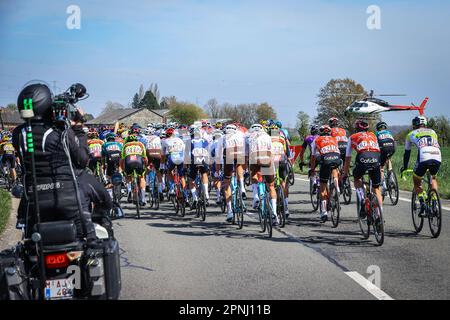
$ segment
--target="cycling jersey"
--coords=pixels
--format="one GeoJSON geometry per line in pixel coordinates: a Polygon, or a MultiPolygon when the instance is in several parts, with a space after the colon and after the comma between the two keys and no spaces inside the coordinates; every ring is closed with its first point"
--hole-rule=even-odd
{"type": "Polygon", "coordinates": [[[146,148],[148,153],[148,156],[152,158],[161,158],[162,149],[161,138],[155,135],[152,135],[148,137],[147,142],[146,148]]]}
{"type": "Polygon", "coordinates": [[[89,139],[87,142],[89,149],[89,153],[92,158],[101,158],[102,151],[102,147],[104,143],[102,140],[98,139],[89,139]]]}
{"type": "Polygon", "coordinates": [[[285,162],[287,159],[288,150],[286,137],[280,132],[280,134],[278,135],[273,135],[271,136],[272,144],[272,156],[274,161],[279,163],[280,162],[285,162]]]}
{"type": "Polygon", "coordinates": [[[113,161],[117,162],[120,158],[122,149],[122,145],[120,143],[113,141],[115,142],[107,142],[103,144],[102,149],[102,157],[107,159],[108,162],[113,161]]]}
{"type": "Polygon", "coordinates": [[[145,172],[145,163],[144,159],[147,159],[146,150],[144,144],[138,141],[132,141],[134,142],[129,142],[124,145],[122,149],[122,153],[121,157],[125,163],[125,172],[129,175],[133,173],[135,169],[138,175],[143,175],[145,172]]]}
{"type": "Polygon", "coordinates": [[[180,138],[171,136],[162,141],[162,153],[168,157],[168,160],[178,165],[183,163],[184,162],[184,158],[185,144],[180,138]]]}
{"type": "Polygon", "coordinates": [[[4,143],[0,143],[0,155],[13,155],[15,154],[15,150],[13,145],[12,142],[2,142],[4,143]]]}
{"type": "Polygon", "coordinates": [[[248,141],[249,145],[249,160],[250,164],[254,164],[269,165],[272,163],[271,155],[272,151],[272,140],[270,136],[265,132],[260,132],[252,133],[249,137],[248,141]]]}
{"type": "Polygon", "coordinates": [[[205,139],[201,138],[197,139],[193,139],[191,142],[191,164],[198,165],[207,164],[205,165],[209,164],[209,143],[205,139]]]}
{"type": "Polygon", "coordinates": [[[233,134],[225,134],[222,138],[222,143],[224,151],[225,152],[227,157],[229,156],[234,158],[241,157],[245,156],[245,149],[246,151],[245,144],[246,144],[245,139],[244,133],[240,131],[237,132],[233,134]]]}
{"type": "Polygon", "coordinates": [[[339,154],[340,152],[338,147],[338,143],[336,138],[331,136],[319,136],[312,142],[311,146],[312,154],[317,158],[322,156],[322,157],[328,154],[334,154],[332,153],[339,154]]]}
{"type": "Polygon", "coordinates": [[[440,162],[442,161],[441,157],[441,153],[437,135],[435,131],[429,128],[420,128],[410,132],[406,138],[405,147],[405,151],[411,150],[411,144],[414,144],[418,149],[418,155],[417,162],[421,163],[427,161],[432,160],[440,162]]]}
{"type": "Polygon", "coordinates": [[[378,140],[378,143],[381,150],[391,148],[395,148],[395,140],[391,131],[387,130],[380,130],[382,131],[377,131],[375,134],[378,140]]]}
{"type": "Polygon", "coordinates": [[[370,132],[359,132],[354,134],[350,136],[349,142],[347,146],[346,156],[350,158],[353,149],[359,154],[366,152],[374,152],[379,153],[380,151],[377,138],[374,133],[370,132]]]}

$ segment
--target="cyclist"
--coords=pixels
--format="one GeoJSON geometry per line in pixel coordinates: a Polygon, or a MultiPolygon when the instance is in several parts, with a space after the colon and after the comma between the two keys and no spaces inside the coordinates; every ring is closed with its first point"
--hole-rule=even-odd
{"type": "Polygon", "coordinates": [[[99,137],[98,133],[95,129],[91,129],[89,133],[88,134],[88,139],[87,143],[89,148],[89,157],[90,155],[89,164],[89,169],[96,175],[101,173],[97,171],[97,165],[100,171],[101,165],[102,153],[102,149],[104,142],[103,140],[99,139],[99,137]]]}
{"type": "MultiPolygon", "coordinates": [[[[312,142],[318,137],[319,131],[319,126],[315,125],[312,125],[310,129],[310,135],[307,136],[304,140],[300,154],[300,163],[304,164],[304,154],[309,147],[310,153],[309,168],[308,175],[312,184],[315,184],[316,180],[315,174],[312,174],[314,171],[316,169],[311,167],[311,160],[312,156],[311,147],[312,142]]],[[[315,192],[316,188],[313,188],[315,194],[315,192]]]]}
{"type": "Polygon", "coordinates": [[[106,137],[106,141],[102,147],[102,158],[103,170],[105,170],[107,178],[110,180],[112,176],[116,170],[121,171],[119,166],[121,155],[122,148],[122,144],[118,143],[116,140],[116,134],[110,132],[106,137]]]}
{"type": "MultiPolygon", "coordinates": [[[[245,154],[246,156],[245,147],[245,139],[244,135],[238,132],[236,125],[230,124],[225,127],[225,135],[218,142],[218,146],[216,149],[216,157],[220,157],[224,159],[224,176],[223,185],[225,192],[225,199],[227,206],[227,216],[226,221],[231,223],[233,216],[231,197],[232,193],[230,186],[230,180],[234,170],[237,176],[237,179],[242,191],[242,196],[246,198],[244,184],[244,171],[243,166],[245,163],[245,154]]],[[[216,171],[220,171],[220,164],[216,163],[216,171]]]]}
{"type": "Polygon", "coordinates": [[[264,130],[262,124],[253,124],[250,129],[251,133],[248,137],[248,148],[250,169],[253,185],[252,184],[253,194],[253,208],[255,209],[259,206],[258,177],[259,171],[264,178],[265,176],[270,192],[271,204],[273,211],[275,224],[279,224],[278,216],[275,214],[277,206],[277,197],[274,180],[275,174],[275,169],[272,157],[272,139],[266,130],[264,130]]]}
{"type": "Polygon", "coordinates": [[[219,143],[223,136],[222,130],[216,129],[213,133],[213,141],[211,147],[211,165],[212,175],[214,178],[214,186],[216,190],[216,203],[218,206],[221,202],[221,186],[220,173],[222,169],[223,158],[216,156],[216,151],[218,147],[219,143]]]}
{"type": "MultiPolygon", "coordinates": [[[[358,153],[355,161],[355,166],[353,171],[354,181],[357,196],[361,203],[363,203],[365,196],[365,190],[363,186],[362,179],[363,175],[369,170],[369,177],[372,182],[373,190],[378,199],[380,206],[382,206],[382,198],[379,186],[381,182],[380,159],[380,150],[377,138],[374,133],[368,131],[370,126],[366,120],[357,120],[355,123],[355,127],[356,133],[350,136],[349,142],[347,146],[346,159],[344,166],[343,180],[348,176],[351,161],[352,149],[358,153]]],[[[363,219],[366,217],[365,206],[361,205],[359,216],[363,219]]]]}
{"type": "Polygon", "coordinates": [[[190,179],[190,187],[193,199],[193,208],[196,208],[196,206],[198,199],[195,183],[197,176],[198,169],[200,170],[201,178],[202,185],[207,203],[209,199],[209,186],[208,173],[209,169],[208,165],[210,160],[209,157],[209,145],[208,141],[203,138],[201,130],[197,127],[192,127],[190,131],[192,139],[191,144],[191,150],[190,169],[189,173],[190,179]]]}
{"type": "Polygon", "coordinates": [[[0,144],[0,154],[2,169],[2,171],[5,166],[8,162],[10,166],[10,176],[13,183],[14,184],[16,180],[16,162],[15,149],[12,143],[12,140],[9,134],[5,134],[2,139],[2,141],[0,144]]]}
{"type": "Polygon", "coordinates": [[[331,136],[336,138],[338,145],[342,162],[343,163],[345,162],[347,145],[348,143],[348,139],[346,130],[342,128],[338,127],[339,120],[335,117],[333,117],[329,119],[329,126],[331,129],[331,136]]]}
{"type": "Polygon", "coordinates": [[[155,134],[156,130],[152,127],[147,129],[149,134],[147,138],[147,143],[146,147],[148,159],[149,159],[149,163],[152,163],[156,173],[156,177],[158,182],[158,192],[161,200],[163,192],[162,181],[162,176],[160,171],[161,165],[162,149],[161,138],[155,134]]]}
{"type": "Polygon", "coordinates": [[[338,194],[339,192],[338,173],[338,169],[342,162],[338,142],[336,138],[332,136],[332,129],[329,125],[324,125],[319,128],[320,135],[312,142],[311,147],[313,156],[311,159],[311,168],[315,168],[316,163],[320,164],[320,170],[319,174],[320,180],[320,190],[321,208],[320,212],[321,216],[321,220],[323,223],[327,221],[328,217],[328,212],[327,199],[329,199],[329,191],[327,187],[328,180],[332,177],[334,179],[338,194]]]}
{"type": "Polygon", "coordinates": [[[130,134],[126,139],[122,151],[120,166],[127,176],[127,180],[128,202],[131,203],[132,201],[131,178],[132,180],[133,171],[135,170],[139,178],[140,197],[139,201],[142,206],[146,206],[146,198],[145,193],[146,187],[145,174],[146,170],[145,169],[148,163],[147,155],[145,146],[140,142],[139,142],[136,134],[130,134]]]}
{"type": "Polygon", "coordinates": [[[175,129],[169,128],[163,133],[166,138],[162,142],[162,163],[165,165],[161,165],[164,170],[167,165],[167,170],[169,181],[170,188],[168,192],[172,195],[176,194],[175,193],[173,172],[175,168],[176,169],[181,179],[181,185],[183,190],[187,189],[186,188],[186,183],[184,175],[184,168],[183,170],[184,159],[185,143],[179,138],[174,136],[175,129]]]}
{"type": "MultiPolygon", "coordinates": [[[[389,131],[386,122],[382,121],[376,124],[376,130],[375,134],[377,137],[381,152],[380,167],[381,165],[381,176],[384,177],[384,170],[386,163],[388,166],[388,170],[391,170],[391,163],[390,159],[395,152],[396,148],[395,140],[391,131],[389,131]]],[[[383,178],[382,192],[384,193],[387,187],[385,182],[383,178]]]]}
{"type": "Polygon", "coordinates": [[[442,161],[441,151],[436,132],[430,128],[427,128],[427,119],[423,116],[417,116],[412,120],[413,130],[407,135],[405,145],[405,150],[403,162],[402,172],[408,167],[411,151],[411,146],[414,145],[418,148],[418,155],[414,169],[413,181],[415,191],[418,196],[421,206],[419,216],[423,217],[425,213],[425,203],[426,193],[422,187],[422,178],[428,170],[432,178],[432,189],[438,191],[438,184],[436,178],[438,172],[442,161]]]}
{"type": "Polygon", "coordinates": [[[289,161],[290,153],[289,142],[287,138],[279,126],[278,125],[282,124],[274,122],[270,127],[270,133],[272,141],[272,154],[274,163],[276,167],[278,167],[279,172],[279,176],[281,180],[281,185],[284,193],[285,199],[285,206],[286,210],[285,213],[286,219],[289,215],[288,204],[288,200],[289,190],[287,182],[286,184],[286,179],[288,175],[288,166],[287,162],[289,161]]]}

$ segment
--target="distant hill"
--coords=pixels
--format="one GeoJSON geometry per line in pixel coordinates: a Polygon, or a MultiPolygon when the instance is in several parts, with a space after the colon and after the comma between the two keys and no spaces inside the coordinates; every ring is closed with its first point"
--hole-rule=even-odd
{"type": "Polygon", "coordinates": [[[390,131],[395,135],[400,132],[409,129],[411,129],[411,126],[407,125],[390,125],[389,128],[390,131]]]}

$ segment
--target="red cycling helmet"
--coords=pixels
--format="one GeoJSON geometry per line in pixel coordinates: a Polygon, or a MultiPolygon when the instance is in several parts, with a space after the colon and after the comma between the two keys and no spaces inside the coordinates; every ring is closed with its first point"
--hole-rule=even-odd
{"type": "Polygon", "coordinates": [[[172,128],[168,128],[166,131],[166,135],[169,136],[173,135],[173,134],[175,130],[172,128]]]}

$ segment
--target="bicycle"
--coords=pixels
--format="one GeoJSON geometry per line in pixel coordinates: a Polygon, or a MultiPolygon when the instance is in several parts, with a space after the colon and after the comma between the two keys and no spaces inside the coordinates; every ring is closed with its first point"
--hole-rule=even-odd
{"type": "MultiPolygon", "coordinates": [[[[344,203],[345,205],[349,205],[351,203],[352,195],[352,189],[351,185],[350,176],[348,176],[346,177],[340,181],[340,192],[343,197],[344,203]]],[[[340,175],[342,178],[343,174],[343,166],[342,164],[339,168],[340,175]]]]}
{"type": "Polygon", "coordinates": [[[175,210],[175,214],[178,214],[180,212],[181,217],[184,217],[186,209],[185,204],[185,200],[184,191],[181,185],[181,179],[178,173],[178,171],[175,167],[175,173],[173,176],[174,180],[172,181],[175,190],[175,194],[170,194],[170,189],[172,188],[169,188],[169,194],[168,198],[170,202],[171,201],[173,205],[175,210]]]}
{"type": "Polygon", "coordinates": [[[385,170],[383,178],[383,186],[386,185],[386,189],[383,188],[382,196],[384,202],[384,200],[386,196],[386,190],[388,194],[392,205],[394,206],[398,204],[399,198],[399,191],[398,182],[396,174],[392,169],[390,165],[389,164],[390,169],[386,170],[385,170]]]}
{"type": "MultiPolygon", "coordinates": [[[[432,187],[432,177],[428,170],[427,174],[422,177],[422,183],[425,183],[427,186],[426,198],[424,199],[425,205],[425,214],[421,217],[419,216],[420,210],[421,205],[420,204],[419,198],[414,188],[412,192],[411,207],[411,211],[414,228],[416,233],[420,233],[423,227],[424,222],[424,218],[428,218],[429,226],[431,233],[433,238],[438,238],[440,234],[442,225],[442,210],[439,193],[434,189],[432,187]]],[[[406,179],[405,175],[413,173],[413,169],[406,169],[401,176],[405,181],[406,179]]]]}
{"type": "Polygon", "coordinates": [[[258,174],[258,186],[259,204],[257,209],[258,211],[260,226],[263,233],[267,230],[269,239],[272,237],[273,225],[273,208],[271,207],[269,191],[266,186],[266,183],[262,175],[258,174]]]}
{"type": "Polygon", "coordinates": [[[120,204],[120,201],[122,197],[122,191],[121,193],[123,178],[122,174],[117,171],[115,171],[112,175],[111,177],[112,189],[113,207],[110,212],[110,217],[111,219],[115,219],[123,217],[123,211],[120,204]]]}
{"type": "Polygon", "coordinates": [[[160,204],[160,197],[158,189],[158,183],[157,176],[155,168],[152,165],[149,174],[149,196],[150,208],[154,207],[156,211],[157,209],[158,211],[160,204]]]}
{"type": "Polygon", "coordinates": [[[244,214],[246,210],[245,204],[242,197],[242,193],[240,183],[238,183],[236,174],[233,174],[233,175],[230,180],[230,186],[232,194],[232,204],[233,218],[232,223],[233,225],[237,223],[238,227],[238,229],[243,229],[244,214]]]}
{"type": "Polygon", "coordinates": [[[5,165],[3,166],[2,167],[3,177],[4,175],[5,186],[8,191],[12,191],[11,190],[13,186],[13,181],[11,177],[11,167],[9,162],[7,161],[5,165]]]}
{"type": "Polygon", "coordinates": [[[275,187],[277,195],[277,208],[276,208],[278,219],[279,217],[280,224],[280,228],[284,228],[286,221],[286,213],[285,215],[286,210],[285,195],[282,185],[283,179],[282,180],[279,174],[279,169],[278,167],[276,171],[275,182],[275,187]]]}
{"type": "Polygon", "coordinates": [[[295,182],[295,175],[294,170],[292,164],[290,160],[288,160],[287,163],[287,171],[288,175],[287,176],[287,180],[290,186],[293,186],[295,182]]]}
{"type": "Polygon", "coordinates": [[[200,172],[200,167],[197,167],[197,176],[195,182],[196,188],[198,193],[198,197],[196,209],[196,218],[200,217],[202,221],[206,221],[206,201],[205,192],[204,192],[202,183],[201,178],[202,176],[200,172]]]}
{"type": "Polygon", "coordinates": [[[337,170],[337,168],[332,169],[331,167],[330,170],[330,177],[328,180],[328,199],[327,204],[331,212],[331,219],[333,227],[334,228],[338,227],[339,221],[341,208],[340,205],[340,195],[337,191],[337,188],[333,177],[331,174],[333,170],[337,170]]]}
{"type": "Polygon", "coordinates": [[[370,228],[372,224],[375,239],[379,247],[384,243],[384,222],[382,210],[380,204],[376,195],[372,192],[373,187],[371,179],[369,179],[369,182],[366,182],[363,175],[362,180],[366,195],[363,203],[361,203],[361,199],[357,198],[357,212],[358,220],[361,231],[363,235],[363,239],[368,239],[370,234],[370,228]],[[360,209],[362,205],[365,207],[366,217],[362,218],[360,215],[360,209]]]}
{"type": "Polygon", "coordinates": [[[140,196],[142,191],[140,188],[139,181],[139,177],[135,169],[134,168],[132,175],[132,183],[131,181],[133,201],[136,205],[136,215],[137,219],[140,219],[140,201],[141,197],[140,196]]]}

